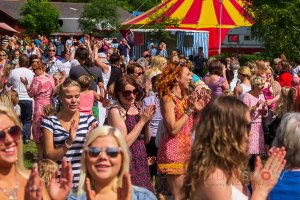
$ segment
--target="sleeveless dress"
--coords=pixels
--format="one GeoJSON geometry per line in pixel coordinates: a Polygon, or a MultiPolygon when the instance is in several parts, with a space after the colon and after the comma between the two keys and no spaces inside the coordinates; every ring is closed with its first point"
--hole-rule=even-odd
{"type": "MultiPolygon", "coordinates": [[[[158,168],[159,172],[167,174],[184,174],[190,157],[192,142],[193,115],[191,115],[188,120],[178,133],[174,137],[169,133],[166,128],[159,148],[157,157],[158,159],[158,168]]],[[[184,114],[185,111],[188,107],[188,97],[186,97],[181,100],[179,98],[172,96],[173,100],[175,104],[175,115],[176,121],[180,119],[184,114]]]]}
{"type": "MultiPolygon", "coordinates": [[[[133,144],[129,147],[130,155],[130,168],[129,170],[131,177],[132,184],[138,186],[148,189],[148,190],[153,192],[153,187],[151,183],[150,173],[147,158],[146,148],[144,140],[144,130],[142,130],[142,131],[138,137],[133,144]]],[[[127,128],[127,132],[130,133],[138,122],[139,120],[139,114],[135,115],[131,115],[127,114],[124,108],[118,108],[121,116],[126,116],[125,123],[127,128]]],[[[137,106],[138,110],[140,110],[141,109],[137,106]]]]}
{"type": "Polygon", "coordinates": [[[94,101],[94,94],[92,90],[89,91],[85,93],[80,93],[80,99],[79,112],[90,115],[93,115],[92,109],[94,101]]]}
{"type": "Polygon", "coordinates": [[[222,85],[224,83],[225,79],[224,77],[221,77],[214,83],[207,84],[205,80],[205,76],[203,79],[205,83],[211,90],[211,96],[212,100],[216,99],[218,96],[222,95],[223,92],[222,85]]]}

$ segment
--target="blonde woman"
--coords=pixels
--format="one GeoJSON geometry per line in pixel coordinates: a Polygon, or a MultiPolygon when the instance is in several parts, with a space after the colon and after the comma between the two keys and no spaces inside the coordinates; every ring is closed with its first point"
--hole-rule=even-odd
{"type": "Polygon", "coordinates": [[[234,88],[234,92],[233,90],[235,96],[240,99],[243,99],[245,93],[249,92],[251,89],[251,85],[250,80],[252,75],[249,67],[245,66],[242,66],[242,67],[238,69],[238,77],[240,81],[240,84],[236,84],[238,85],[234,88]]]}
{"type": "Polygon", "coordinates": [[[89,134],[84,145],[84,151],[81,157],[81,168],[78,192],[79,199],[106,199],[115,200],[120,199],[124,200],[139,199],[141,200],[146,199],[153,200],[157,198],[148,190],[131,185],[130,177],[128,173],[129,171],[129,151],[124,137],[120,130],[110,126],[103,126],[95,129],[89,134]]]}
{"type": "MultiPolygon", "coordinates": [[[[20,200],[24,199],[28,200],[35,199],[50,199],[47,192],[44,188],[44,186],[39,177],[36,165],[34,165],[31,174],[24,166],[22,141],[20,140],[22,132],[21,126],[13,110],[4,104],[0,104],[0,173],[0,199],[16,199],[20,200]]],[[[65,170],[65,174],[60,178],[66,182],[64,183],[54,178],[51,187],[51,199],[65,199],[69,192],[71,180],[64,175],[73,176],[70,173],[70,165],[63,161],[64,165],[63,170],[65,170]]]]}
{"type": "Polygon", "coordinates": [[[285,164],[284,158],[285,154],[284,148],[277,148],[273,153],[262,167],[261,159],[257,156],[256,165],[256,169],[251,177],[247,170],[248,156],[248,142],[249,126],[251,121],[249,111],[247,106],[235,97],[231,96],[221,96],[204,108],[201,121],[196,130],[195,139],[192,147],[191,156],[188,166],[185,180],[183,186],[184,199],[197,200],[195,199],[218,200],[265,200],[269,193],[276,183],[281,172],[285,164]],[[246,186],[246,185],[251,178],[252,197],[246,186]],[[267,174],[268,178],[264,178],[264,174],[267,174]]]}

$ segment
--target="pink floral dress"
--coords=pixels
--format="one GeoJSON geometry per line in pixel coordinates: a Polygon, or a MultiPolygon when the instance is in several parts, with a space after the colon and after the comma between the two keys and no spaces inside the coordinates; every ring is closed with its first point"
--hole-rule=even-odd
{"type": "MultiPolygon", "coordinates": [[[[192,132],[193,124],[194,120],[192,114],[188,120],[178,133],[174,136],[169,133],[166,128],[159,148],[157,157],[158,159],[158,169],[161,173],[170,174],[184,174],[186,170],[185,170],[189,160],[191,151],[192,143],[192,132]]],[[[174,110],[175,114],[176,121],[180,119],[184,114],[185,111],[188,107],[188,97],[182,99],[182,100],[176,97],[172,97],[175,104],[176,105],[174,110]]]]}
{"type": "Polygon", "coordinates": [[[34,101],[33,117],[32,130],[33,140],[38,143],[42,142],[42,133],[40,127],[41,124],[44,117],[43,118],[44,110],[44,106],[49,104],[53,104],[53,97],[55,85],[53,77],[49,75],[42,75],[38,76],[35,76],[30,87],[29,95],[33,97],[34,101]]]}
{"type": "MultiPolygon", "coordinates": [[[[251,113],[251,128],[249,138],[249,149],[248,153],[251,154],[261,154],[265,153],[264,144],[265,144],[264,139],[264,134],[262,126],[262,118],[265,112],[262,104],[260,104],[255,110],[255,111],[251,113]]],[[[243,101],[249,108],[251,108],[256,105],[260,101],[265,101],[265,98],[263,94],[261,94],[257,97],[254,96],[248,93],[247,92],[244,96],[243,101]]]]}

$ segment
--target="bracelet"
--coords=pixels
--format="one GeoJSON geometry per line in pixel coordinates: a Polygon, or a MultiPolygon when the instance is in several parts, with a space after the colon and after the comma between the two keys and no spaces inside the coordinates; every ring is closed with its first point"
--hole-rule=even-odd
{"type": "Polygon", "coordinates": [[[189,118],[192,114],[192,109],[191,111],[189,107],[184,113],[184,114],[188,115],[189,118]]]}
{"type": "Polygon", "coordinates": [[[72,143],[70,146],[67,142],[68,138],[67,140],[66,138],[65,143],[66,146],[69,150],[72,146],[72,143]]]}

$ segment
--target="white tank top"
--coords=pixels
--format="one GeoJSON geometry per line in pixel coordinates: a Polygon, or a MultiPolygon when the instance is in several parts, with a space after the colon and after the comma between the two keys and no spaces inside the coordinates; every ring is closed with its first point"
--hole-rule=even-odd
{"type": "Polygon", "coordinates": [[[247,192],[248,190],[248,195],[246,195],[244,194],[235,187],[231,185],[232,193],[232,200],[248,200],[250,199],[250,195],[249,195],[250,193],[248,189],[247,192]]]}
{"type": "Polygon", "coordinates": [[[240,88],[241,86],[243,90],[239,97],[241,100],[242,100],[245,94],[246,93],[250,91],[251,89],[251,85],[250,87],[245,85],[246,84],[241,83],[240,86],[240,88]]]}

